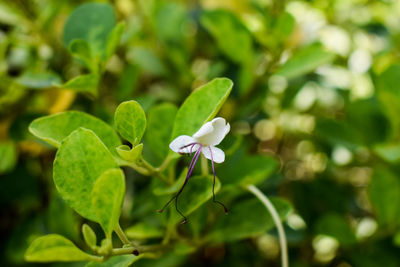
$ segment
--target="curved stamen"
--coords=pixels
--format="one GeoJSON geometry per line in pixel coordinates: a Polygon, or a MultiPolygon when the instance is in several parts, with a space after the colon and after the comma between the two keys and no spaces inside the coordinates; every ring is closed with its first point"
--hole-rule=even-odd
{"type": "MultiPolygon", "coordinates": [[[[183,146],[178,149],[181,150],[190,146],[191,146],[191,149],[190,152],[191,150],[190,154],[192,154],[192,150],[195,145],[201,145],[197,142],[193,142],[195,143],[191,143],[183,146]]],[[[186,153],[188,153],[187,151],[186,153]]]]}
{"type": "Polygon", "coordinates": [[[228,214],[229,212],[225,205],[221,202],[216,200],[215,197],[215,191],[214,193],[216,179],[214,163],[212,151],[210,146],[208,146],[211,156],[212,167],[213,173],[213,186],[212,190],[213,196],[213,202],[219,204],[223,207],[225,213],[228,214]]]}
{"type": "MultiPolygon", "coordinates": [[[[157,211],[160,213],[162,213],[167,206],[175,199],[175,206],[177,211],[184,219],[181,223],[181,224],[185,224],[187,222],[187,218],[179,211],[178,206],[178,198],[188,181],[194,169],[194,167],[199,157],[202,148],[201,144],[200,147],[196,152],[190,163],[188,171],[184,183],[176,195],[171,198],[163,207],[163,208],[157,211]]],[[[196,144],[191,144],[194,145],[196,144]]]]}

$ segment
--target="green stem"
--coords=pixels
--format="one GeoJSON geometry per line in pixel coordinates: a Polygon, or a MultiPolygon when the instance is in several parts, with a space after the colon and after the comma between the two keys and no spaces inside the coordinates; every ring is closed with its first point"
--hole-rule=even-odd
{"type": "Polygon", "coordinates": [[[92,261],[99,262],[103,262],[105,258],[103,257],[105,256],[101,256],[89,255],[90,260],[92,261]]]}
{"type": "Polygon", "coordinates": [[[141,163],[146,170],[147,168],[149,175],[153,174],[162,180],[163,182],[168,183],[169,183],[169,180],[160,172],[159,168],[156,168],[153,166],[148,162],[144,159],[142,157],[141,163]]]}
{"type": "Polygon", "coordinates": [[[115,230],[115,231],[119,238],[123,243],[125,245],[131,245],[131,242],[126,235],[120,225],[121,224],[118,224],[115,230]]]}
{"type": "Polygon", "coordinates": [[[267,209],[270,213],[277,228],[279,237],[281,252],[281,257],[282,267],[288,267],[289,265],[288,253],[287,246],[287,242],[284,230],[279,215],[273,205],[270,201],[258,188],[253,185],[248,185],[247,189],[258,198],[267,209]]]}
{"type": "Polygon", "coordinates": [[[124,248],[116,248],[112,250],[111,255],[119,255],[132,254],[134,250],[138,250],[136,248],[132,247],[128,247],[124,248]]]}
{"type": "Polygon", "coordinates": [[[205,155],[201,155],[201,169],[202,175],[208,175],[209,173],[208,164],[208,160],[203,156],[205,155]]]}

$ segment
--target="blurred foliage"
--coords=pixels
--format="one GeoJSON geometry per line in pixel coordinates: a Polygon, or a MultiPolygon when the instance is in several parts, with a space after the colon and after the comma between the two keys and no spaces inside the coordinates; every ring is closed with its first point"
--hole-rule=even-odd
{"type": "MultiPolygon", "coordinates": [[[[227,203],[232,213],[226,216],[207,201],[211,186],[207,177],[195,176],[181,198],[185,211],[192,208],[188,225],[176,227],[173,236],[179,241],[172,249],[148,259],[127,255],[112,258],[108,266],[126,266],[135,261],[134,266],[280,266],[277,236],[267,212],[242,186],[254,182],[269,196],[277,196],[274,203],[286,218],[285,227],[288,237],[291,266],[400,266],[400,179],[397,175],[400,159],[400,2],[393,0],[274,1],[270,0],[202,0],[198,1],[136,0],[99,1],[101,5],[88,1],[13,0],[0,2],[0,142],[1,266],[37,266],[24,261],[24,253],[35,238],[47,234],[63,235],[87,252],[80,230],[82,223],[88,223],[96,233],[101,233],[100,226],[79,217],[57,194],[52,177],[52,166],[56,150],[29,133],[28,126],[36,118],[69,110],[79,111],[47,117],[58,131],[53,140],[56,147],[74,128],[65,133],[57,127],[57,119],[66,120],[82,111],[88,113],[81,122],[98,134],[110,130],[102,139],[112,148],[122,144],[111,127],[98,125],[98,118],[113,126],[114,110],[121,101],[136,100],[146,113],[147,127],[142,146],[144,158],[158,166],[169,152],[168,146],[178,108],[194,89],[217,77],[228,77],[235,83],[232,92],[219,113],[231,123],[232,131],[221,145],[226,153],[226,162],[216,165],[220,185],[217,197],[227,203]]],[[[177,178],[175,187],[165,188],[157,179],[150,179],[128,168],[125,171],[126,189],[121,222],[129,236],[145,244],[156,244],[165,238],[166,217],[155,213],[184,180],[177,178]]],[[[119,147],[120,156],[136,157],[129,147],[119,147]]],[[[178,174],[185,171],[189,158],[176,163],[178,174]]],[[[52,264],[48,266],[85,266],[86,263],[52,264]]],[[[192,118],[193,106],[189,106],[185,124],[192,118]]],[[[38,131],[47,137],[49,128],[38,126],[38,131]]]]}

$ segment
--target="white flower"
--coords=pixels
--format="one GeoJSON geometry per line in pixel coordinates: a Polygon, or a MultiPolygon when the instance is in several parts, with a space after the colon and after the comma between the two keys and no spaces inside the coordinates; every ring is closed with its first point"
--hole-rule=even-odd
{"type": "Polygon", "coordinates": [[[224,162],[225,158],[225,155],[223,151],[215,146],[219,144],[224,138],[230,130],[230,126],[224,118],[218,117],[209,122],[205,123],[193,136],[183,135],[179,136],[171,142],[169,146],[172,151],[179,153],[191,153],[196,151],[200,149],[204,156],[208,159],[212,160],[213,162],[220,163],[224,162]]]}

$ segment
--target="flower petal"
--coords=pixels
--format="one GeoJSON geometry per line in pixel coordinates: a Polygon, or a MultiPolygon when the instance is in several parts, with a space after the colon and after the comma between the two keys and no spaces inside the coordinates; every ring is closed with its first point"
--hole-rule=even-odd
{"type": "Polygon", "coordinates": [[[212,160],[216,163],[220,163],[224,162],[225,158],[225,156],[224,152],[220,149],[216,147],[212,146],[207,146],[209,147],[203,147],[202,151],[201,151],[206,158],[212,160]],[[210,150],[211,148],[211,152],[210,150]]]}
{"type": "Polygon", "coordinates": [[[201,146],[199,145],[194,145],[192,150],[191,148],[193,147],[189,144],[193,144],[197,143],[197,140],[192,137],[186,135],[183,135],[179,136],[172,141],[169,146],[172,151],[179,153],[189,153],[197,151],[197,149],[201,146]]]}
{"type": "Polygon", "coordinates": [[[204,145],[209,145],[214,146],[219,144],[230,130],[230,125],[226,122],[224,118],[218,117],[209,122],[208,122],[201,127],[193,136],[199,142],[204,145]]]}

